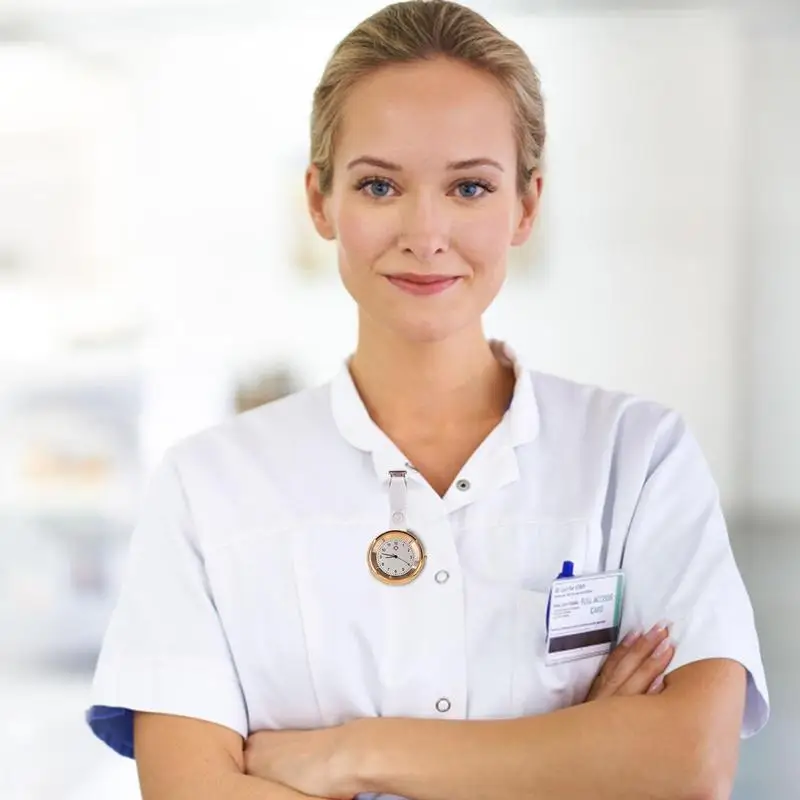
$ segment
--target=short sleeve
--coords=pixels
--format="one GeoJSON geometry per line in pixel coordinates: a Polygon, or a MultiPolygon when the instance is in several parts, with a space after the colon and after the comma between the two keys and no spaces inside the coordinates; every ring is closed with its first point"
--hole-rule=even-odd
{"type": "Polygon", "coordinates": [[[223,627],[213,601],[198,541],[174,454],[169,451],[149,482],[139,520],[132,534],[120,592],[105,633],[92,682],[90,706],[85,717],[94,734],[121,755],[133,758],[133,711],[144,711],[191,717],[225,726],[245,737],[248,729],[245,703],[223,627]]]}
{"type": "Polygon", "coordinates": [[[660,431],[650,469],[629,529],[622,565],[627,578],[622,629],[646,628],[663,618],[673,623],[672,636],[677,650],[667,672],[700,660],[726,658],[740,662],[748,672],[745,714],[741,731],[742,739],[754,735],[766,724],[769,714],[769,698],[751,601],[733,555],[715,481],[696,440],[678,415],[671,414],[660,431]]]}

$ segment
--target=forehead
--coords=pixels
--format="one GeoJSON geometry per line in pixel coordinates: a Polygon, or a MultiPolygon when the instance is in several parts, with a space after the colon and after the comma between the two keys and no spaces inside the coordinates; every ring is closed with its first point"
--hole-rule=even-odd
{"type": "Polygon", "coordinates": [[[342,116],[336,148],[336,161],[346,160],[366,154],[390,158],[406,165],[430,162],[439,166],[442,162],[478,157],[491,157],[504,162],[513,162],[516,156],[512,105],[502,87],[492,75],[446,58],[386,66],[360,80],[350,91],[342,109],[342,116]]]}

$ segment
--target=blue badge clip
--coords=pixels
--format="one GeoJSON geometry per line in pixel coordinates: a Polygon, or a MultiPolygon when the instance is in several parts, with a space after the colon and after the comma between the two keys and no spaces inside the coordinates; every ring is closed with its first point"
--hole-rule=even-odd
{"type": "MultiPolygon", "coordinates": [[[[571,561],[564,561],[562,565],[561,571],[556,578],[556,580],[574,577],[574,563],[571,561]]],[[[548,599],[546,611],[546,631],[549,633],[550,612],[552,591],[551,589],[548,599]]]]}

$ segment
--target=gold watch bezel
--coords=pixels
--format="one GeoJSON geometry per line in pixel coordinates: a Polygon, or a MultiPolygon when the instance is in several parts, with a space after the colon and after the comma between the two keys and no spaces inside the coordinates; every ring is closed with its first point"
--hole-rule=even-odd
{"type": "Polygon", "coordinates": [[[415,580],[420,574],[425,566],[426,556],[423,544],[417,535],[409,531],[392,529],[383,532],[374,538],[370,544],[367,553],[367,561],[370,570],[374,578],[387,585],[405,585],[415,580]],[[380,545],[386,540],[400,538],[409,542],[417,557],[417,562],[410,572],[402,576],[390,576],[381,570],[377,562],[377,557],[380,545]]]}

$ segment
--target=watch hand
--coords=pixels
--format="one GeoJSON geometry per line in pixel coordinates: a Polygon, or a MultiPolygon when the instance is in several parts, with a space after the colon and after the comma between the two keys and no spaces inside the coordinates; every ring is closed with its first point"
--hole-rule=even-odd
{"type": "Polygon", "coordinates": [[[398,555],[394,554],[390,554],[388,553],[384,556],[395,558],[402,561],[405,564],[410,567],[412,566],[410,563],[401,558],[398,555]]]}

